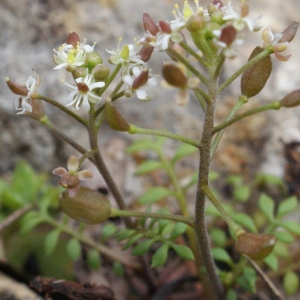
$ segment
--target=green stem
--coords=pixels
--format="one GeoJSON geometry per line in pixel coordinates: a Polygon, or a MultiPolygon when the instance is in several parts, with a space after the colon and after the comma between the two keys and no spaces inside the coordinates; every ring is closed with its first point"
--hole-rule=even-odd
{"type": "Polygon", "coordinates": [[[97,149],[92,149],[92,150],[85,153],[80,157],[79,162],[78,170],[79,170],[83,163],[86,159],[89,159],[94,156],[94,154],[99,150],[97,149]]]}
{"type": "MultiPolygon", "coordinates": [[[[91,149],[98,149],[94,155],[95,165],[106,183],[108,188],[112,194],[116,201],[120,209],[125,210],[127,209],[125,202],[118,189],[103,159],[98,146],[97,128],[95,124],[94,104],[91,104],[89,115],[88,131],[89,135],[90,145],[91,149]]],[[[132,228],[132,223],[130,219],[125,219],[125,223],[127,227],[132,228]]]]}
{"type": "Polygon", "coordinates": [[[75,231],[66,225],[63,224],[55,220],[48,216],[44,218],[45,222],[57,228],[71,236],[76,238],[77,239],[81,242],[97,250],[97,251],[111,259],[113,261],[118,261],[125,265],[126,266],[133,268],[140,268],[139,264],[129,262],[129,260],[125,257],[123,253],[118,253],[110,248],[100,244],[89,238],[84,234],[75,231]]]}
{"type": "Polygon", "coordinates": [[[254,65],[262,59],[268,56],[272,53],[272,50],[268,49],[265,49],[264,51],[250,60],[232,75],[219,87],[219,95],[227,87],[238,77],[248,69],[254,65]]]}
{"type": "Polygon", "coordinates": [[[63,105],[52,99],[39,94],[34,98],[37,99],[42,100],[54,106],[55,106],[67,114],[75,119],[80,123],[86,127],[87,126],[87,122],[86,120],[82,118],[71,110],[70,110],[63,105]]]}
{"type": "Polygon", "coordinates": [[[206,69],[208,68],[208,64],[207,64],[206,60],[197,53],[190,47],[185,43],[184,42],[180,42],[180,46],[184,49],[195,58],[196,58],[197,61],[203,65],[206,69]]]}
{"type": "Polygon", "coordinates": [[[224,56],[223,52],[221,52],[216,60],[215,65],[216,66],[215,69],[214,74],[214,78],[218,78],[220,75],[222,68],[223,65],[225,60],[225,56],[224,56]]]}
{"type": "Polygon", "coordinates": [[[212,130],[212,132],[213,134],[219,131],[224,129],[234,123],[244,118],[255,114],[261,112],[273,109],[276,110],[280,109],[281,108],[280,103],[279,101],[275,101],[273,102],[257,108],[255,108],[239,115],[230,120],[226,121],[219,125],[214,127],[212,130]]]}
{"type": "Polygon", "coordinates": [[[235,236],[239,236],[241,234],[246,232],[234,222],[230,216],[226,211],[221,204],[213,194],[210,189],[208,185],[204,185],[206,186],[202,186],[201,188],[210,201],[211,201],[216,208],[218,210],[222,217],[229,226],[233,231],[235,234],[235,236]]]}
{"type": "Polygon", "coordinates": [[[200,92],[199,94],[199,91],[195,90],[194,90],[195,95],[198,100],[199,103],[204,113],[206,109],[206,101],[200,92]]]}
{"type": "Polygon", "coordinates": [[[187,217],[179,215],[173,215],[158,213],[146,212],[130,211],[120,210],[112,207],[111,212],[111,217],[135,217],[144,218],[161,219],[184,223],[194,228],[194,224],[193,220],[187,217]]]}
{"type": "Polygon", "coordinates": [[[168,53],[169,52],[176,57],[176,59],[186,66],[187,68],[188,69],[196,76],[206,85],[208,84],[208,82],[207,78],[203,75],[196,69],[184,58],[173,49],[170,46],[168,49],[168,53]]]}
{"type": "MultiPolygon", "coordinates": [[[[229,114],[226,120],[226,122],[231,120],[234,116],[240,107],[248,101],[244,98],[245,97],[240,96],[238,101],[229,114]]],[[[219,131],[214,139],[212,143],[211,150],[211,158],[212,158],[215,152],[222,137],[224,132],[224,128],[223,130],[219,131]]]]}
{"type": "Polygon", "coordinates": [[[131,124],[130,123],[130,128],[128,132],[128,133],[133,134],[144,134],[156,136],[161,136],[171,138],[191,145],[197,147],[199,147],[199,145],[198,141],[181,136],[167,131],[163,131],[148,129],[138,127],[131,124]]]}
{"type": "Polygon", "coordinates": [[[211,101],[207,105],[205,115],[204,125],[200,148],[200,156],[199,173],[197,189],[195,209],[195,230],[200,248],[201,250],[202,260],[204,264],[212,287],[218,299],[224,299],[224,288],[217,273],[217,269],[212,254],[206,226],[205,209],[205,200],[206,196],[201,187],[208,185],[208,181],[210,165],[210,151],[212,136],[212,130],[214,123],[215,104],[216,104],[218,97],[217,84],[218,86],[218,80],[213,78],[213,71],[209,70],[210,78],[208,90],[211,101]]]}

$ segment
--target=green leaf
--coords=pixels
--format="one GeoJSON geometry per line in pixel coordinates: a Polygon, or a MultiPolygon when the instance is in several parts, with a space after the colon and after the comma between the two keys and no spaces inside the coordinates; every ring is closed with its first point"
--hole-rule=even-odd
{"type": "Polygon", "coordinates": [[[140,139],[134,142],[128,147],[127,146],[126,152],[129,153],[134,153],[143,150],[148,150],[153,148],[154,145],[155,147],[155,143],[153,143],[153,140],[145,138],[146,139],[140,139]]]}
{"type": "Polygon", "coordinates": [[[264,259],[264,261],[273,271],[277,271],[278,269],[278,260],[274,253],[272,253],[264,259]]]}
{"type": "Polygon", "coordinates": [[[125,271],[123,266],[119,261],[115,261],[113,264],[113,270],[114,274],[115,274],[119,277],[123,278],[125,275],[125,271]]]}
{"type": "Polygon", "coordinates": [[[132,235],[127,241],[123,248],[121,249],[125,250],[129,248],[138,240],[143,237],[143,234],[141,233],[135,233],[137,234],[132,235]]]}
{"type": "Polygon", "coordinates": [[[216,245],[218,247],[224,247],[227,240],[227,238],[225,232],[223,230],[216,228],[212,228],[210,231],[210,236],[215,246],[216,245]]]}
{"type": "Polygon", "coordinates": [[[240,225],[244,226],[252,232],[257,232],[257,229],[255,224],[251,217],[246,214],[242,213],[232,213],[231,216],[234,221],[240,225]]]}
{"type": "Polygon", "coordinates": [[[251,191],[249,186],[242,185],[235,188],[233,194],[234,199],[241,202],[246,202],[250,197],[251,191]]]}
{"type": "Polygon", "coordinates": [[[120,241],[124,240],[128,238],[135,233],[135,230],[131,229],[121,229],[116,232],[115,237],[118,241],[120,241]]]}
{"type": "Polygon", "coordinates": [[[39,224],[43,222],[44,220],[39,214],[37,211],[30,211],[26,213],[21,219],[20,234],[23,235],[28,233],[39,224]]]}
{"type": "Polygon", "coordinates": [[[232,184],[235,187],[241,186],[243,182],[243,179],[241,175],[230,175],[226,177],[226,181],[228,184],[232,184]]]}
{"type": "Polygon", "coordinates": [[[256,284],[257,277],[256,273],[252,268],[248,267],[244,267],[243,270],[243,275],[237,278],[237,281],[240,286],[245,289],[253,293],[255,293],[256,289],[255,282],[256,284]]]}
{"type": "Polygon", "coordinates": [[[168,224],[170,224],[170,221],[169,220],[161,219],[160,219],[158,223],[159,225],[159,233],[162,234],[162,233],[168,224]]]}
{"type": "Polygon", "coordinates": [[[169,246],[168,244],[164,244],[156,251],[152,258],[151,267],[154,268],[161,266],[166,262],[169,248],[169,246]]]}
{"type": "Polygon", "coordinates": [[[297,274],[292,270],[291,270],[287,272],[286,273],[283,278],[283,283],[284,289],[286,293],[286,294],[291,295],[297,292],[299,285],[299,278],[297,274]]]}
{"type": "MultiPolygon", "coordinates": [[[[213,204],[208,204],[205,209],[207,215],[210,215],[215,217],[219,217],[220,215],[219,211],[217,210],[213,204]]],[[[223,208],[225,209],[227,213],[232,214],[233,212],[232,206],[230,204],[222,203],[223,208]]]]}
{"type": "Polygon", "coordinates": [[[261,210],[268,220],[269,221],[273,221],[274,219],[274,203],[273,199],[272,199],[268,196],[266,194],[262,194],[259,198],[259,206],[261,210]]]}
{"type": "Polygon", "coordinates": [[[146,240],[140,243],[133,249],[132,254],[138,256],[144,255],[145,253],[149,251],[150,247],[152,246],[155,241],[155,239],[148,239],[150,240],[146,240]]]}
{"type": "Polygon", "coordinates": [[[294,237],[292,235],[285,231],[276,231],[272,233],[277,237],[277,239],[280,241],[286,243],[292,243],[294,241],[294,237]]]}
{"type": "Polygon", "coordinates": [[[298,205],[298,201],[296,197],[297,196],[293,196],[291,197],[290,197],[281,202],[279,205],[277,213],[277,218],[280,219],[287,214],[291,212],[296,209],[297,205],[298,205]]]}
{"type": "Polygon", "coordinates": [[[150,172],[157,170],[163,167],[162,163],[158,161],[150,160],[149,160],[140,164],[137,168],[134,174],[137,175],[142,175],[147,173],[150,172]]]}
{"type": "Polygon", "coordinates": [[[236,292],[232,289],[228,290],[228,291],[226,295],[226,300],[238,300],[238,298],[236,292]]]}
{"type": "Polygon", "coordinates": [[[278,224],[282,227],[291,232],[295,234],[300,235],[300,224],[296,223],[298,222],[292,221],[282,221],[278,224]]]}
{"type": "Polygon", "coordinates": [[[77,238],[72,238],[67,244],[67,252],[70,258],[74,261],[78,260],[81,254],[81,247],[80,243],[77,238]]]}
{"type": "Polygon", "coordinates": [[[174,163],[180,159],[184,157],[192,154],[198,152],[198,149],[196,147],[189,144],[181,144],[177,149],[173,158],[172,161],[174,163]]]}
{"type": "Polygon", "coordinates": [[[285,243],[278,241],[277,242],[273,250],[273,252],[276,256],[284,258],[288,258],[290,257],[290,253],[288,247],[289,246],[285,243]]]}
{"type": "MultiPolygon", "coordinates": [[[[213,181],[217,180],[220,176],[220,174],[219,173],[214,171],[210,171],[209,174],[209,181],[213,181]]],[[[198,171],[197,174],[198,176],[198,171]]]]}
{"type": "Polygon", "coordinates": [[[106,241],[107,239],[108,238],[112,236],[116,233],[117,229],[117,227],[112,223],[108,223],[104,225],[101,230],[101,238],[102,242],[106,241]]]}
{"type": "Polygon", "coordinates": [[[224,262],[231,266],[233,265],[232,259],[231,258],[227,252],[222,248],[218,248],[216,247],[211,250],[213,258],[216,260],[224,262]]]}
{"type": "Polygon", "coordinates": [[[161,200],[161,199],[173,194],[174,193],[170,190],[163,187],[154,187],[150,189],[141,196],[139,200],[139,203],[143,204],[147,204],[155,202],[161,200]]]}
{"type": "Polygon", "coordinates": [[[46,235],[44,242],[45,251],[47,255],[50,255],[54,250],[58,242],[61,231],[58,229],[53,230],[53,231],[46,235]]]}
{"type": "Polygon", "coordinates": [[[178,255],[182,258],[186,260],[193,260],[195,259],[193,253],[189,247],[182,245],[172,244],[171,246],[177,254],[178,255]]]}
{"type": "Polygon", "coordinates": [[[280,177],[274,175],[268,174],[258,173],[256,176],[255,181],[256,185],[257,185],[262,188],[266,188],[264,187],[269,184],[273,185],[278,186],[284,189],[285,187],[285,185],[283,181],[280,177]]]}
{"type": "Polygon", "coordinates": [[[92,249],[88,251],[87,256],[87,262],[91,268],[95,269],[93,270],[98,270],[101,265],[101,257],[99,253],[96,249],[92,249]]]}
{"type": "Polygon", "coordinates": [[[170,237],[170,240],[174,241],[177,237],[181,236],[186,230],[187,229],[187,225],[186,224],[181,222],[177,222],[174,227],[174,228],[170,237]]]}

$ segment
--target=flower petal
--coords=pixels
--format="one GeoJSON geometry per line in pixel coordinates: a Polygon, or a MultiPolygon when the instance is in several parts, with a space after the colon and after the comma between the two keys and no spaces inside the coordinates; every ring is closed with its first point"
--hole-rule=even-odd
{"type": "Polygon", "coordinates": [[[68,174],[68,172],[65,168],[61,167],[59,167],[55,169],[52,171],[52,174],[57,175],[61,177],[62,177],[67,174],[68,174]]]}
{"type": "Polygon", "coordinates": [[[70,156],[67,163],[67,167],[70,174],[74,173],[77,174],[77,172],[79,165],[79,160],[74,156],[70,156]]]}
{"type": "Polygon", "coordinates": [[[79,171],[77,175],[77,176],[81,181],[84,180],[88,179],[93,177],[93,173],[91,171],[87,170],[81,170],[83,171],[79,171]]]}

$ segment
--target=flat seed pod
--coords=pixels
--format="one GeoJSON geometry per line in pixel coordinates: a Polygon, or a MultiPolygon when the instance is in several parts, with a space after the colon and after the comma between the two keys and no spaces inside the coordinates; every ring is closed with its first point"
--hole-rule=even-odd
{"type": "MultiPolygon", "coordinates": [[[[267,56],[254,65],[243,73],[241,80],[241,91],[242,95],[246,95],[249,98],[254,96],[258,94],[262,90],[266,83],[271,73],[272,69],[272,64],[271,57],[267,56]]],[[[248,61],[250,60],[265,50],[260,47],[256,47],[251,54],[248,61]]]]}
{"type": "Polygon", "coordinates": [[[91,224],[95,224],[100,223],[108,219],[110,215],[111,211],[111,207],[108,198],[102,194],[98,192],[85,187],[80,187],[80,188],[76,195],[73,197],[70,196],[67,191],[63,192],[59,202],[61,210],[65,212],[69,216],[75,220],[91,224]]]}

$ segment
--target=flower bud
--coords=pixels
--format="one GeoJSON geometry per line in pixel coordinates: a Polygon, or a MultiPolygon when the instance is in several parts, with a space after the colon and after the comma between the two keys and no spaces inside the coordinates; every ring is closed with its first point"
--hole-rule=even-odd
{"type": "Polygon", "coordinates": [[[106,79],[109,75],[110,73],[110,69],[106,66],[102,64],[97,64],[99,65],[96,65],[92,71],[92,72],[94,76],[96,81],[102,81],[106,79]]]}
{"type": "Polygon", "coordinates": [[[105,116],[108,123],[111,128],[118,131],[124,131],[128,132],[130,127],[130,126],[128,123],[118,111],[112,104],[110,100],[109,102],[110,99],[106,101],[105,106],[105,116]]]}
{"type": "Polygon", "coordinates": [[[144,70],[138,75],[139,76],[135,78],[132,84],[132,89],[135,90],[136,90],[144,85],[148,82],[149,76],[149,70],[144,70]]]}
{"type": "Polygon", "coordinates": [[[238,251],[243,254],[254,260],[261,260],[268,256],[272,251],[276,243],[276,238],[273,234],[268,234],[244,233],[244,234],[239,235],[237,239],[236,246],[237,251],[238,251]]]}
{"type": "Polygon", "coordinates": [[[207,10],[209,14],[210,15],[219,9],[217,7],[216,4],[217,3],[213,3],[217,1],[214,1],[214,2],[210,4],[207,6],[207,10]]]}
{"type": "Polygon", "coordinates": [[[221,0],[215,0],[211,3],[214,3],[212,4],[218,7],[218,9],[219,9],[223,7],[224,6],[221,0]]]}
{"type": "Polygon", "coordinates": [[[222,29],[221,34],[219,40],[227,45],[229,45],[233,43],[236,38],[237,32],[237,30],[231,25],[227,25],[222,29]]]}
{"type": "Polygon", "coordinates": [[[162,32],[169,34],[173,33],[172,32],[172,30],[170,24],[163,20],[159,21],[159,24],[162,32]]]}
{"type": "Polygon", "coordinates": [[[299,26],[299,22],[297,21],[295,21],[287,27],[282,33],[283,35],[281,39],[280,39],[278,43],[289,42],[291,42],[294,38],[296,34],[297,30],[299,26]]]}
{"type": "Polygon", "coordinates": [[[151,35],[155,36],[159,31],[159,29],[158,27],[152,19],[149,14],[144,12],[143,15],[143,23],[144,29],[147,33],[147,31],[151,33],[151,35]]]}
{"type": "MultiPolygon", "coordinates": [[[[258,94],[262,90],[266,83],[271,73],[272,69],[272,64],[271,57],[267,56],[255,64],[244,72],[241,78],[241,93],[249,98],[254,96],[258,94]]],[[[251,54],[248,61],[250,60],[265,50],[260,47],[256,47],[251,54]]]]}
{"type": "Polygon", "coordinates": [[[283,107],[294,107],[300,105],[300,90],[295,90],[287,95],[281,100],[280,101],[280,106],[283,107]]]}
{"type": "Polygon", "coordinates": [[[76,195],[73,197],[70,196],[67,191],[63,192],[59,202],[61,210],[65,212],[69,216],[74,219],[78,221],[87,223],[91,224],[95,224],[100,223],[106,220],[110,217],[111,210],[111,206],[107,197],[102,194],[98,192],[85,187],[80,187],[80,188],[76,195]]]}
{"type": "Polygon", "coordinates": [[[188,80],[183,67],[181,66],[183,65],[169,63],[165,63],[163,66],[162,70],[163,76],[167,83],[175,87],[181,88],[185,88],[188,80]]]}
{"type": "Polygon", "coordinates": [[[76,175],[72,174],[66,174],[60,179],[58,183],[63,187],[66,188],[71,189],[78,186],[80,184],[80,180],[76,175]]]}
{"type": "Polygon", "coordinates": [[[67,38],[66,42],[68,45],[72,45],[75,49],[77,46],[79,42],[80,44],[80,40],[78,34],[75,32],[70,32],[67,38]]]}
{"type": "Polygon", "coordinates": [[[16,82],[12,82],[7,76],[5,79],[7,85],[11,91],[15,94],[23,96],[27,96],[29,91],[28,91],[26,87],[18,84],[16,82]]]}
{"type": "Polygon", "coordinates": [[[143,46],[139,52],[140,58],[142,61],[147,62],[149,61],[154,50],[154,47],[149,45],[150,46],[147,45],[143,46]]]}
{"type": "Polygon", "coordinates": [[[88,53],[86,59],[87,67],[90,69],[94,68],[97,65],[102,63],[102,59],[100,55],[99,54],[95,52],[90,52],[92,53],[88,53]]]}
{"type": "Polygon", "coordinates": [[[205,31],[205,39],[207,40],[211,40],[215,37],[213,33],[214,30],[220,30],[221,27],[220,24],[213,22],[209,22],[205,24],[204,33],[205,31]]]}
{"type": "Polygon", "coordinates": [[[191,15],[186,23],[186,28],[191,32],[196,32],[203,29],[204,27],[205,22],[203,18],[204,17],[193,15],[192,16],[191,15]]]}
{"type": "Polygon", "coordinates": [[[72,72],[72,74],[75,81],[78,78],[83,78],[87,75],[86,72],[86,68],[84,67],[76,67],[72,72]]]}
{"type": "Polygon", "coordinates": [[[220,11],[218,10],[211,14],[211,22],[214,22],[221,25],[225,23],[225,21],[223,19],[223,15],[222,11],[220,11]]]}

